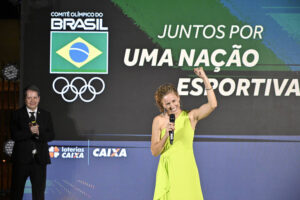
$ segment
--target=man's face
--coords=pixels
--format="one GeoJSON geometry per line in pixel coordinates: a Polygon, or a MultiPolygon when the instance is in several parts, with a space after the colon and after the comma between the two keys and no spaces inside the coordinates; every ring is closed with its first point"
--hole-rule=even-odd
{"type": "Polygon", "coordinates": [[[25,103],[28,108],[32,110],[35,110],[37,108],[40,101],[40,97],[39,97],[37,92],[36,91],[28,90],[27,90],[26,94],[25,103]]]}

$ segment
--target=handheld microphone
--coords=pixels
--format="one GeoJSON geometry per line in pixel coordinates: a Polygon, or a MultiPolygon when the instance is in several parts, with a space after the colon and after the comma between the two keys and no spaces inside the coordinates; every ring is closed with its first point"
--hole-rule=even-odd
{"type": "MultiPolygon", "coordinates": [[[[32,138],[30,139],[32,139],[31,144],[32,148],[32,152],[33,158],[36,156],[37,152],[37,148],[36,141],[38,138],[39,137],[35,134],[32,134],[32,138]]],[[[37,124],[34,116],[32,112],[31,115],[29,118],[29,124],[30,128],[32,126],[36,126],[37,124]]]]}
{"type": "MultiPolygon", "coordinates": [[[[33,116],[34,115],[30,116],[30,126],[36,126],[37,124],[35,117],[33,116]]],[[[39,139],[39,136],[36,134],[34,134],[35,139],[39,139]]]]}
{"type": "Polygon", "coordinates": [[[37,124],[35,120],[31,120],[31,124],[32,126],[36,126],[37,124]]]}
{"type": "Polygon", "coordinates": [[[37,125],[37,123],[34,116],[32,115],[30,118],[30,125],[35,126],[37,125]]]}
{"type": "MultiPolygon", "coordinates": [[[[174,130],[170,131],[169,132],[170,142],[171,146],[173,144],[174,136],[174,130]]],[[[175,122],[175,115],[174,114],[170,114],[169,118],[170,116],[169,120],[172,124],[173,123],[175,122]]]]}

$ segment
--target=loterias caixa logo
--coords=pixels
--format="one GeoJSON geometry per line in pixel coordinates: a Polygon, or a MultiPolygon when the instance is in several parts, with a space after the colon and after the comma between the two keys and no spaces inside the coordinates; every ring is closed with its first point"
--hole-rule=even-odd
{"type": "Polygon", "coordinates": [[[52,84],[52,88],[57,94],[61,95],[62,99],[67,102],[73,102],[79,99],[87,103],[93,101],[95,97],[103,92],[105,88],[105,84],[102,78],[98,76],[104,74],[108,74],[109,35],[108,28],[103,25],[103,12],[73,12],[68,11],[64,12],[51,12],[50,54],[50,74],[74,74],[79,75],[70,80],[65,77],[61,76],[55,78],[52,84]],[[95,76],[87,80],[80,76],[80,74],[91,74],[95,76]]]}
{"type": "Polygon", "coordinates": [[[54,158],[71,159],[84,159],[85,155],[85,149],[82,147],[77,147],[60,146],[61,147],[55,146],[50,146],[49,149],[50,158],[54,158]]]}

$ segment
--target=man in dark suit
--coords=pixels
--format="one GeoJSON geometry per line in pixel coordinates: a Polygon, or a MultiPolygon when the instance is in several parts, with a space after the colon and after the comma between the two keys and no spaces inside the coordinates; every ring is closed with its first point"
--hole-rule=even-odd
{"type": "Polygon", "coordinates": [[[54,139],[54,132],[50,113],[38,107],[40,100],[40,89],[33,85],[24,88],[25,106],[15,111],[12,116],[11,123],[11,132],[12,138],[15,142],[12,155],[13,166],[11,198],[13,200],[21,200],[23,196],[26,179],[30,177],[32,188],[32,200],[43,200],[46,186],[46,168],[47,164],[50,164],[50,159],[47,142],[54,139]]]}

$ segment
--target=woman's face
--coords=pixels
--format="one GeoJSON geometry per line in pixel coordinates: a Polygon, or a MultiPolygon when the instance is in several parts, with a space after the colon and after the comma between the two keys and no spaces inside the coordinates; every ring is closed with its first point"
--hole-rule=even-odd
{"type": "Polygon", "coordinates": [[[166,94],[162,99],[162,104],[164,108],[167,112],[169,114],[175,114],[180,112],[181,111],[180,104],[180,97],[178,96],[173,92],[166,94]]]}

